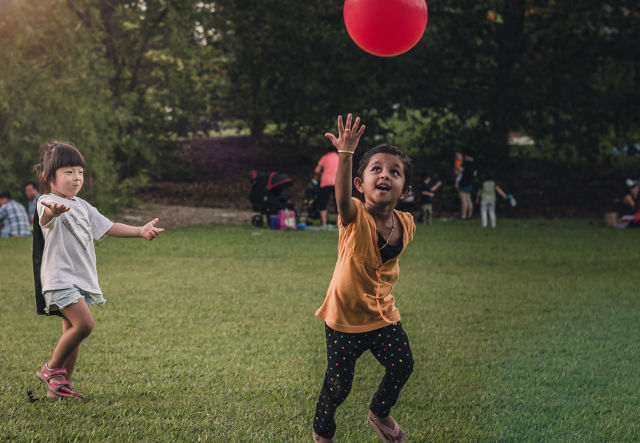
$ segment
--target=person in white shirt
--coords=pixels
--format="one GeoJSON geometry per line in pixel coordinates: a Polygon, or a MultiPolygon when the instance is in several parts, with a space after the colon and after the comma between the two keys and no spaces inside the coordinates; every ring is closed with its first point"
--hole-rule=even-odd
{"type": "Polygon", "coordinates": [[[78,197],[84,181],[83,175],[85,163],[82,154],[71,144],[59,142],[51,142],[44,146],[41,163],[36,166],[41,178],[41,187],[46,194],[39,197],[34,218],[34,277],[36,281],[36,301],[39,314],[62,316],[62,334],[49,361],[42,366],[37,375],[49,388],[48,397],[84,397],[79,392],[75,391],[70,381],[75,366],[80,344],[92,331],[94,323],[89,307],[93,304],[104,304],[105,300],[98,282],[94,240],[101,240],[107,235],[115,237],[140,237],[151,240],[164,230],[155,226],[158,222],[157,218],[142,226],[138,227],[112,222],[86,201],[78,197]]]}

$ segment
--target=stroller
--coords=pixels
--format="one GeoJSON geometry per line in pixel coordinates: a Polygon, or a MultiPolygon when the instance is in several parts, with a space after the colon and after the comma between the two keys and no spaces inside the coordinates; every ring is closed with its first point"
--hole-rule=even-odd
{"type": "Polygon", "coordinates": [[[251,189],[249,198],[252,204],[252,210],[261,213],[254,215],[251,222],[253,226],[259,227],[263,226],[265,222],[265,217],[268,222],[271,215],[276,215],[279,210],[287,209],[294,210],[294,205],[288,196],[283,193],[284,190],[292,186],[293,181],[287,174],[275,172],[263,173],[253,170],[250,174],[251,189]]]}
{"type": "Polygon", "coordinates": [[[307,212],[307,216],[306,223],[311,226],[311,220],[316,220],[320,218],[320,213],[317,207],[317,200],[319,193],[320,188],[318,180],[316,178],[312,178],[308,184],[305,192],[304,203],[304,208],[307,212]]]}

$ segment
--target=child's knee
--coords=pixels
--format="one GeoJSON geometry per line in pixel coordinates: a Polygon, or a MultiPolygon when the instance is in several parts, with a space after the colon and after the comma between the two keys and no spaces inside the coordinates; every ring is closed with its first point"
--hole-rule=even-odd
{"type": "Polygon", "coordinates": [[[351,388],[351,384],[348,380],[342,379],[339,377],[330,377],[325,382],[325,393],[330,400],[334,403],[340,404],[347,398],[350,392],[351,388]]]}
{"type": "Polygon", "coordinates": [[[413,357],[410,355],[398,361],[394,363],[394,364],[391,368],[391,372],[393,372],[394,376],[403,381],[405,381],[409,378],[413,371],[414,367],[414,362],[413,357]]]}
{"type": "Polygon", "coordinates": [[[410,378],[409,377],[412,373],[414,369],[414,361],[412,357],[410,357],[407,362],[406,367],[405,365],[404,371],[406,374],[406,378],[410,378]]]}
{"type": "Polygon", "coordinates": [[[84,338],[88,337],[91,333],[94,327],[94,322],[93,318],[88,318],[80,322],[76,325],[75,326],[76,329],[78,334],[84,338]]]}

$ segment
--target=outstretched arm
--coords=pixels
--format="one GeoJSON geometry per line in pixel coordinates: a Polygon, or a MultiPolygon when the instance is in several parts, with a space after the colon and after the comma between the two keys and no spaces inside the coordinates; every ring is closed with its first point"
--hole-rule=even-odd
{"type": "Polygon", "coordinates": [[[329,138],[338,151],[339,158],[335,184],[335,191],[336,205],[343,224],[348,225],[356,216],[357,209],[352,199],[352,178],[353,154],[358,144],[360,138],[365,129],[364,125],[360,126],[360,117],[356,118],[352,125],[352,114],[348,113],[345,124],[344,123],[341,115],[338,116],[338,137],[331,133],[326,133],[325,136],[329,138]]]}
{"type": "Polygon", "coordinates": [[[116,223],[107,231],[107,235],[114,237],[125,238],[141,237],[151,241],[165,229],[155,227],[159,220],[160,219],[156,218],[143,226],[139,227],[132,226],[121,223],[116,223]]]}
{"type": "Polygon", "coordinates": [[[507,195],[506,194],[500,187],[496,185],[496,191],[501,195],[503,199],[507,199],[507,195]]]}

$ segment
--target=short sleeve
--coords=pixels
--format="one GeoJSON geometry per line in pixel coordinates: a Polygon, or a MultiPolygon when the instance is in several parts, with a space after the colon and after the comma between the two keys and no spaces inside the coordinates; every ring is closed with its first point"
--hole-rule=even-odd
{"type": "Polygon", "coordinates": [[[416,229],[416,225],[413,217],[410,213],[404,212],[402,212],[402,213],[407,231],[407,243],[412,241],[415,234],[416,229]]]}
{"type": "Polygon", "coordinates": [[[113,222],[99,212],[95,207],[88,203],[89,202],[83,201],[87,208],[89,220],[91,225],[93,238],[97,240],[102,240],[111,227],[113,226],[114,222],[113,222]]]}
{"type": "Polygon", "coordinates": [[[40,197],[37,202],[36,205],[36,210],[38,214],[38,218],[39,222],[38,222],[42,228],[48,228],[53,226],[57,219],[57,217],[53,217],[49,222],[48,224],[44,225],[41,224],[40,220],[42,220],[46,207],[41,203],[42,197],[40,197]]]}
{"type": "Polygon", "coordinates": [[[414,220],[412,216],[409,221],[410,221],[410,241],[412,241],[415,234],[416,229],[416,225],[414,220]]]}
{"type": "Polygon", "coordinates": [[[351,197],[356,206],[356,214],[353,220],[347,225],[343,225],[342,219],[340,215],[338,215],[338,226],[341,228],[348,228],[352,226],[358,225],[362,223],[362,219],[364,216],[363,211],[365,210],[364,205],[361,200],[355,197],[351,197]]]}

